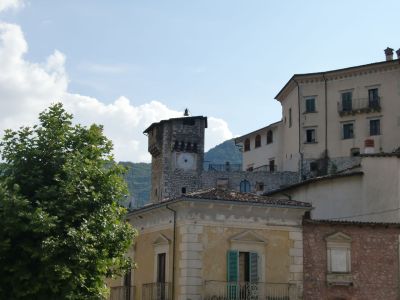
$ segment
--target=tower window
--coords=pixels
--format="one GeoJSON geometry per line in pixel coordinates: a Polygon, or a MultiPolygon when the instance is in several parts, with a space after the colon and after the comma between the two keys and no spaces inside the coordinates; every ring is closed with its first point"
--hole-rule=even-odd
{"type": "Polygon", "coordinates": [[[181,194],[186,194],[186,187],[182,187],[181,192],[183,193],[181,194]]]}

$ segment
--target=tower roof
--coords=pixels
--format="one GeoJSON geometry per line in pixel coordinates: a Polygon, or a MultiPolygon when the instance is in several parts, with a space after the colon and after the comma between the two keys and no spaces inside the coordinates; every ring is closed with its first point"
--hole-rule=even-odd
{"type": "Polygon", "coordinates": [[[155,127],[165,123],[173,122],[179,120],[189,120],[204,119],[205,121],[205,128],[207,128],[207,117],[201,116],[187,116],[185,117],[175,118],[171,118],[166,120],[162,120],[159,122],[152,123],[147,129],[145,129],[143,133],[146,134],[152,130],[155,127]]]}

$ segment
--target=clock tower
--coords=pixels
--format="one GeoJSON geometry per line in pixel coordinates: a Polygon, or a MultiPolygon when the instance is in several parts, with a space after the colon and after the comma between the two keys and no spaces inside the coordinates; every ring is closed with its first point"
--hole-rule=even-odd
{"type": "Polygon", "coordinates": [[[185,117],[166,120],[151,124],[144,132],[148,137],[148,150],[152,156],[152,161],[151,192],[150,199],[153,204],[161,201],[166,198],[172,198],[177,197],[183,194],[197,190],[201,188],[201,174],[203,170],[204,152],[204,134],[207,127],[207,117],[199,116],[185,116],[185,117]]]}

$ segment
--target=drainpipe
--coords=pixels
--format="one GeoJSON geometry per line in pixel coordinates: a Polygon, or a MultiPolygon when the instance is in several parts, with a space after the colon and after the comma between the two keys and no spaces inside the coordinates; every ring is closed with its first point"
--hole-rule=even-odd
{"type": "Polygon", "coordinates": [[[327,98],[327,80],[324,73],[322,75],[324,82],[325,101],[325,152],[327,155],[328,147],[328,127],[327,129],[328,123],[328,115],[327,111],[328,111],[327,107],[328,103],[327,98]]]}
{"type": "Polygon", "coordinates": [[[328,106],[327,95],[327,80],[324,73],[322,73],[323,80],[324,80],[325,106],[325,144],[324,159],[324,163],[326,168],[326,172],[328,175],[329,171],[329,166],[328,147],[328,115],[327,110],[328,112],[327,104],[328,106]]]}
{"type": "Polygon", "coordinates": [[[301,122],[300,124],[301,116],[301,109],[300,92],[300,88],[299,83],[295,80],[297,79],[293,79],[297,86],[298,100],[298,138],[299,142],[298,146],[298,150],[300,157],[300,165],[299,172],[300,180],[302,180],[302,176],[303,170],[302,172],[303,164],[303,155],[301,151],[301,122]]]}
{"type": "Polygon", "coordinates": [[[176,211],[170,208],[167,203],[166,208],[169,210],[173,212],[173,240],[172,259],[172,299],[175,299],[175,258],[176,240],[176,211]]]}

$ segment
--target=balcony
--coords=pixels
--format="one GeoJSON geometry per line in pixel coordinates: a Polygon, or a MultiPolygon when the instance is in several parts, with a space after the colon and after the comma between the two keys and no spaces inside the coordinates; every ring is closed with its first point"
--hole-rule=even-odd
{"type": "Polygon", "coordinates": [[[345,102],[338,102],[338,112],[340,116],[352,115],[362,113],[379,112],[381,111],[381,107],[380,102],[381,98],[380,97],[377,97],[373,98],[364,98],[352,99],[351,101],[345,102]]]}
{"type": "Polygon", "coordinates": [[[297,300],[299,296],[299,292],[296,285],[285,283],[264,283],[260,282],[256,283],[246,282],[239,282],[205,281],[204,292],[204,299],[207,300],[297,300]]]}
{"type": "Polygon", "coordinates": [[[109,300],[134,300],[135,298],[135,287],[133,286],[118,286],[116,287],[111,287],[110,291],[110,295],[109,300]]]}
{"type": "Polygon", "coordinates": [[[142,300],[172,300],[172,287],[171,283],[149,283],[147,284],[143,284],[142,289],[142,300]]]}

